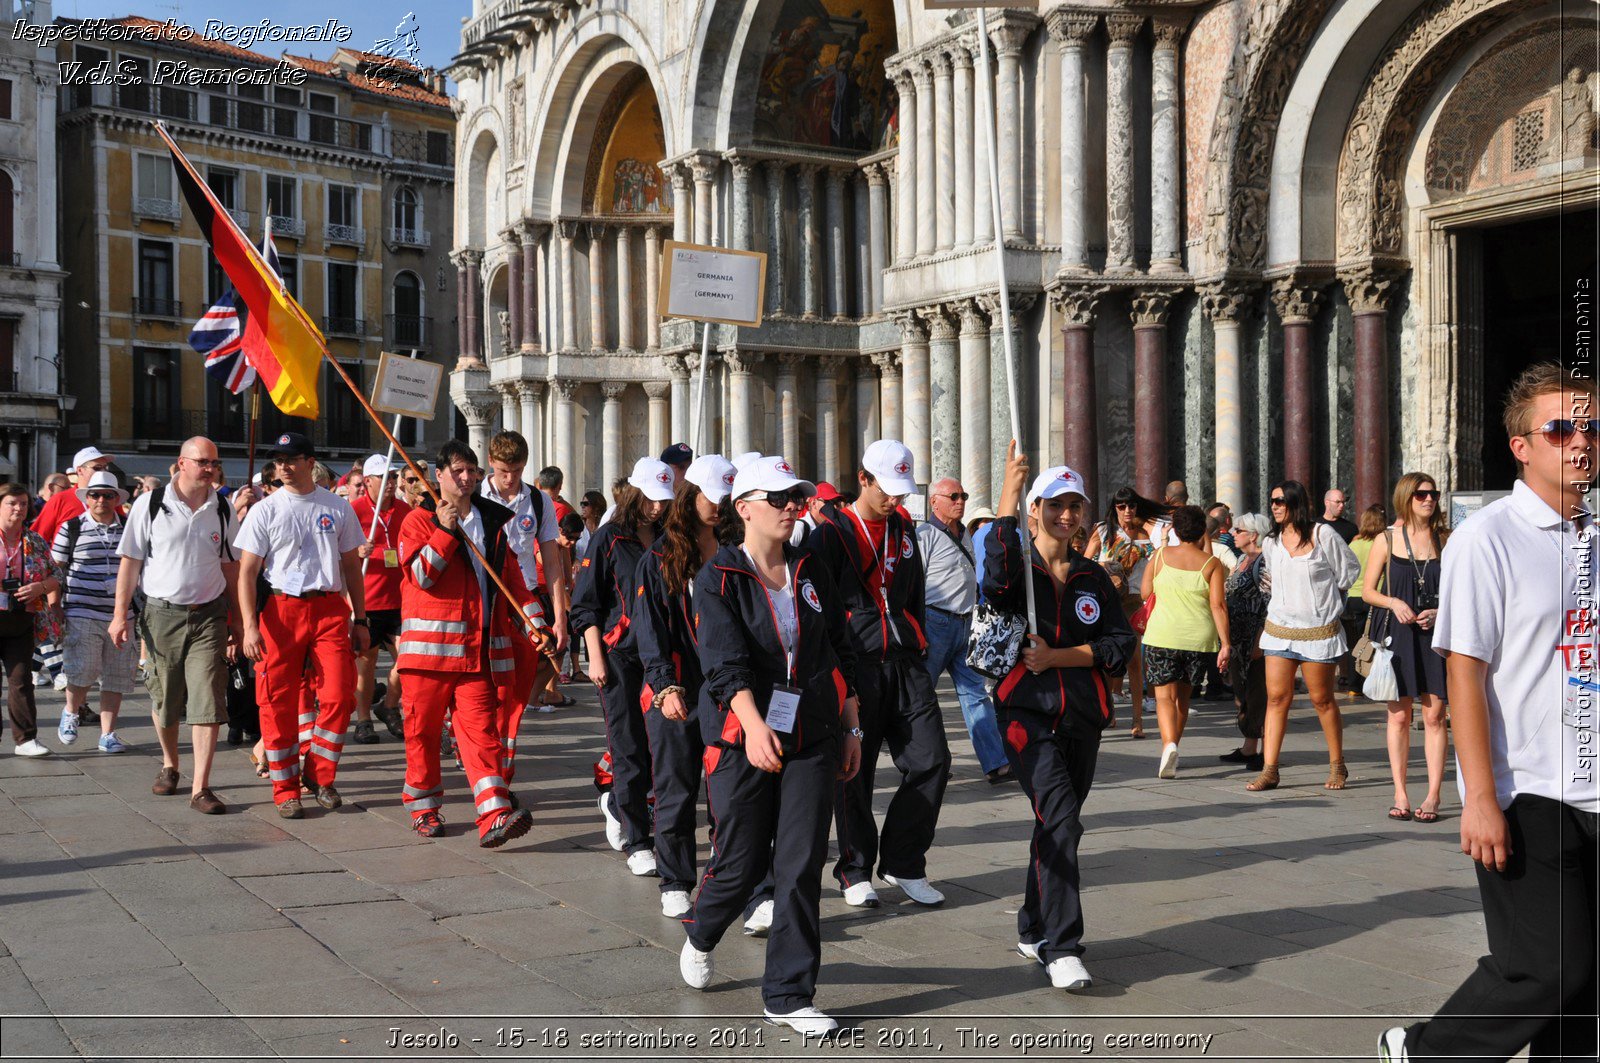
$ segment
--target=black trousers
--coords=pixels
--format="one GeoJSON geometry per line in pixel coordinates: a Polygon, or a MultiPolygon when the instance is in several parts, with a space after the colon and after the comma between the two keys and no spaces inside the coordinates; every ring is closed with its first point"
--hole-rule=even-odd
{"type": "Polygon", "coordinates": [[[835,800],[839,854],[834,873],[843,888],[869,879],[874,870],[901,878],[926,878],[926,854],[932,844],[952,760],[933,684],[922,661],[910,658],[873,662],[863,659],[856,674],[860,722],[863,732],[861,770],[851,780],[841,783],[835,800]],[[876,767],[880,751],[886,744],[901,779],[879,832],[874,819],[872,805],[876,767]]]}
{"type": "Polygon", "coordinates": [[[606,681],[600,692],[613,780],[611,791],[613,810],[623,824],[626,836],[625,851],[630,854],[653,847],[650,805],[651,765],[649,741],[640,701],[643,684],[642,663],[631,653],[612,653],[608,649],[605,653],[606,681]]]}
{"type": "Polygon", "coordinates": [[[1040,953],[1046,963],[1068,955],[1083,956],[1084,923],[1080,895],[1079,843],[1084,832],[1080,817],[1083,804],[1091,787],[1096,766],[1099,739],[1068,735],[1052,730],[1052,721],[1040,713],[999,711],[999,721],[1011,766],[1032,806],[1034,825],[1023,905],[1018,912],[1019,941],[1041,944],[1040,953]]]}
{"type": "Polygon", "coordinates": [[[1520,795],[1505,812],[1513,852],[1504,873],[1477,868],[1490,952],[1430,1021],[1408,1028],[1405,1040],[1412,1061],[1506,1060],[1528,1046],[1530,1062],[1597,1058],[1596,917],[1596,816],[1544,797],[1520,795]]]}
{"type": "Polygon", "coordinates": [[[774,774],[754,769],[741,749],[707,749],[708,804],[716,824],[713,850],[691,913],[684,921],[689,940],[701,951],[711,951],[734,921],[741,917],[746,901],[771,868],[775,917],[768,937],[762,993],[766,1008],[782,1015],[812,1004],[820,965],[820,901],[822,868],[827,854],[828,826],[840,756],[838,741],[831,740],[787,755],[781,772],[774,774]]]}
{"type": "Polygon", "coordinates": [[[691,710],[688,719],[681,722],[668,719],[655,707],[643,714],[649,744],[650,780],[655,795],[654,812],[655,847],[661,891],[693,891],[697,869],[697,812],[705,749],[695,711],[697,693],[683,695],[691,710]]]}
{"type": "Polygon", "coordinates": [[[32,673],[32,657],[35,647],[30,618],[26,633],[0,637],[0,658],[3,662],[8,691],[8,711],[15,743],[20,745],[35,739],[37,735],[37,711],[32,673]]]}
{"type": "Polygon", "coordinates": [[[1265,657],[1252,659],[1250,653],[1239,653],[1230,659],[1229,675],[1237,710],[1237,725],[1243,738],[1262,739],[1267,705],[1265,678],[1265,657]]]}

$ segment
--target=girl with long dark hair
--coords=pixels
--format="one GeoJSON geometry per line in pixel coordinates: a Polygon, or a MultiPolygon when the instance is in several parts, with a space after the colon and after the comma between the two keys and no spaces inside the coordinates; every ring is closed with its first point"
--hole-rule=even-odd
{"type": "MultiPolygon", "coordinates": [[[[1114,493],[1102,522],[1096,525],[1083,550],[1084,556],[1099,563],[1106,571],[1119,595],[1124,614],[1131,618],[1143,605],[1142,582],[1144,570],[1155,549],[1163,545],[1170,518],[1170,508],[1145,497],[1126,485],[1114,493]]],[[[1127,667],[1127,678],[1131,702],[1131,738],[1144,738],[1143,711],[1155,712],[1154,702],[1146,705],[1143,654],[1137,641],[1127,667]]]]}

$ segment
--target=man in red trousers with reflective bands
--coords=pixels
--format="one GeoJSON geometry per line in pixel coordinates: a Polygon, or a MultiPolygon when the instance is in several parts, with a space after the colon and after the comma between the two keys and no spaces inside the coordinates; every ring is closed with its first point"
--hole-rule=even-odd
{"type": "Polygon", "coordinates": [[[524,583],[517,555],[509,548],[506,528],[514,513],[477,493],[478,456],[464,443],[451,440],[440,449],[437,465],[441,505],[434,512],[425,506],[414,509],[402,524],[400,549],[403,578],[397,667],[404,677],[402,688],[407,763],[403,799],[418,834],[434,838],[443,832],[440,739],[447,706],[458,754],[472,788],[481,847],[494,849],[528,832],[531,813],[516,807],[506,780],[507,751],[501,736],[520,713],[531,690],[538,654],[514,608],[531,621],[544,639],[544,613],[524,583]],[[479,555],[498,573],[515,601],[509,603],[491,579],[479,555]]]}

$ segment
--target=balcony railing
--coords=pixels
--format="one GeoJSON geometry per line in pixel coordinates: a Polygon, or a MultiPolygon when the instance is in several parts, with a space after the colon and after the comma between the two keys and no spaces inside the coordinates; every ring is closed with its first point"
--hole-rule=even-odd
{"type": "Polygon", "coordinates": [[[175,319],[183,317],[182,302],[178,300],[146,296],[135,296],[133,300],[133,311],[135,316],[175,319]]]}
{"type": "Polygon", "coordinates": [[[141,196],[135,199],[134,212],[136,216],[175,221],[181,219],[181,210],[177,202],[169,198],[141,196]]]}
{"type": "Polygon", "coordinates": [[[322,113],[311,113],[309,117],[309,140],[314,143],[366,151],[372,150],[372,126],[367,123],[353,121],[322,113]]]}
{"type": "Polygon", "coordinates": [[[275,215],[270,215],[273,234],[277,236],[300,238],[304,236],[305,226],[304,219],[275,215]]]}
{"type": "Polygon", "coordinates": [[[366,235],[364,228],[348,225],[328,223],[325,227],[325,241],[332,243],[352,244],[359,247],[365,244],[366,235]]]}
{"type": "Polygon", "coordinates": [[[395,227],[390,227],[388,242],[395,245],[425,248],[431,246],[431,234],[425,230],[395,227]]]}
{"type": "Polygon", "coordinates": [[[365,323],[362,318],[335,316],[323,316],[323,331],[326,335],[363,336],[365,332],[365,323]]]}
{"type": "Polygon", "coordinates": [[[430,350],[432,345],[431,333],[432,317],[400,315],[390,314],[387,320],[387,346],[398,350],[407,349],[430,350]]]}

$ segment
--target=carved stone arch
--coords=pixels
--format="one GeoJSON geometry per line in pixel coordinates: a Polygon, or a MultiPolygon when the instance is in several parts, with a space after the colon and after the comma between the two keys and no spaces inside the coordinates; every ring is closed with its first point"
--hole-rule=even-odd
{"type": "Polygon", "coordinates": [[[1371,76],[1351,118],[1342,150],[1337,189],[1337,258],[1343,264],[1362,264],[1377,259],[1396,259],[1405,255],[1405,201],[1402,180],[1408,154],[1417,134],[1417,124],[1429,98],[1438,90],[1445,76],[1474,44],[1520,13],[1543,5],[1546,0],[1428,0],[1400,27],[1373,66],[1371,76]]]}

